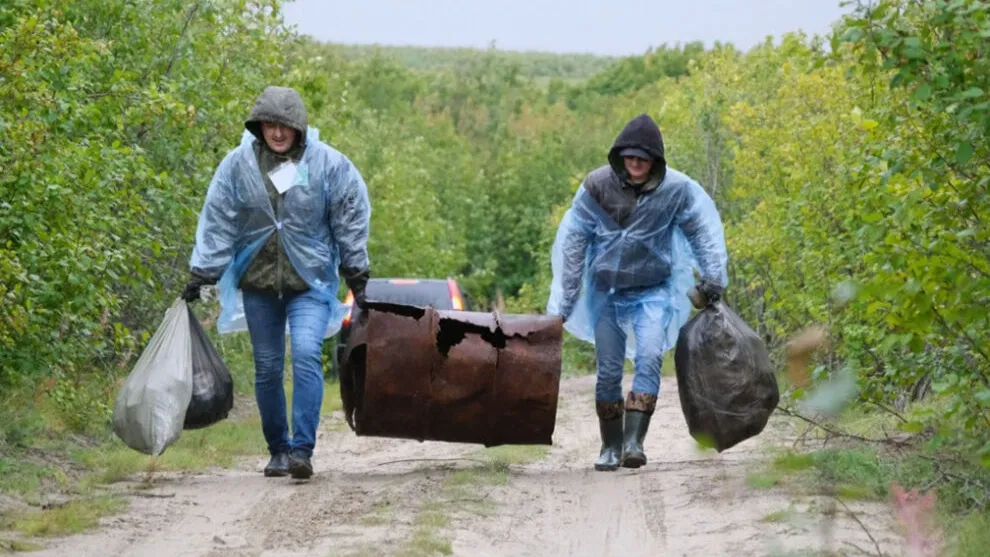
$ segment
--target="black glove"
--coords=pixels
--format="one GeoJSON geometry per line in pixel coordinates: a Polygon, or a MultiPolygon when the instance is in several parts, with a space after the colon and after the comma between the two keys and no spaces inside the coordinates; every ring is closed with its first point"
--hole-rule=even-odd
{"type": "Polygon", "coordinates": [[[363,310],[367,308],[367,301],[365,291],[363,287],[359,290],[352,290],[354,297],[354,303],[358,308],[363,310]]]}
{"type": "Polygon", "coordinates": [[[216,281],[192,273],[180,297],[188,303],[200,300],[201,287],[214,284],[216,281]]]}
{"type": "Polygon", "coordinates": [[[720,301],[724,293],[724,289],[722,286],[715,282],[707,280],[702,280],[702,282],[698,285],[697,290],[705,297],[706,305],[710,305],[720,301]]]}
{"type": "Polygon", "coordinates": [[[370,270],[366,269],[343,268],[342,271],[343,278],[354,296],[354,301],[356,306],[361,309],[366,309],[367,303],[365,289],[370,276],[370,270]]]}

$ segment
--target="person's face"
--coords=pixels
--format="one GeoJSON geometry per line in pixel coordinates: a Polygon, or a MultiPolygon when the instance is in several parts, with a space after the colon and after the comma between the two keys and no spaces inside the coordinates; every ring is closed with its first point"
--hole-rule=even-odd
{"type": "Polygon", "coordinates": [[[262,122],[262,132],[267,145],[270,149],[276,153],[286,153],[293,145],[297,135],[297,131],[290,127],[278,123],[268,122],[262,122]]]}
{"type": "Polygon", "coordinates": [[[625,167],[628,173],[630,181],[634,183],[642,183],[647,181],[653,163],[651,160],[647,160],[632,156],[628,156],[624,158],[625,167]]]}

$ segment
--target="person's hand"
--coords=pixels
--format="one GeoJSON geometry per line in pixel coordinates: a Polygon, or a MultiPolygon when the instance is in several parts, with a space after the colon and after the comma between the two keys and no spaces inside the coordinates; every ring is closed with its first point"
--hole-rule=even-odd
{"type": "Polygon", "coordinates": [[[697,287],[699,293],[704,297],[705,305],[710,305],[720,301],[724,293],[724,288],[716,282],[708,280],[703,280],[697,287]]]}
{"type": "Polygon", "coordinates": [[[180,297],[188,303],[200,300],[201,288],[209,283],[202,278],[195,275],[192,275],[186,285],[180,297]]]}
{"type": "Polygon", "coordinates": [[[180,297],[188,303],[191,302],[201,300],[201,291],[203,286],[209,286],[214,285],[217,281],[217,279],[210,279],[199,275],[194,272],[190,274],[190,278],[185,287],[180,297]]]}
{"type": "Polygon", "coordinates": [[[342,276],[353,296],[354,305],[360,309],[365,310],[367,305],[366,294],[366,287],[370,277],[370,269],[346,268],[341,269],[342,276]]]}
{"type": "Polygon", "coordinates": [[[354,302],[357,307],[362,310],[367,310],[367,300],[365,292],[362,288],[354,293],[354,302]]]}
{"type": "Polygon", "coordinates": [[[566,322],[572,313],[573,313],[574,305],[573,303],[563,303],[555,314],[560,318],[562,322],[566,322]]]}

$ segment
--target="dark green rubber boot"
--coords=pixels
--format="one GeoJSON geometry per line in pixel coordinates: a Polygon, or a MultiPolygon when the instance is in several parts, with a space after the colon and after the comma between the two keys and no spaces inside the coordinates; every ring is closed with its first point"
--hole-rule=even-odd
{"type": "Polygon", "coordinates": [[[651,419],[651,415],[641,411],[626,410],[625,417],[622,452],[622,466],[628,468],[638,468],[645,465],[647,461],[643,444],[651,419]]]}
{"type": "Polygon", "coordinates": [[[596,403],[596,409],[599,417],[600,433],[602,441],[600,456],[596,461],[594,467],[596,471],[614,471],[618,469],[622,458],[623,411],[621,401],[614,402],[596,403]]]}
{"type": "Polygon", "coordinates": [[[628,468],[638,468],[646,465],[647,461],[643,445],[657,401],[657,396],[643,393],[631,392],[627,396],[625,408],[625,416],[621,466],[628,468]]]}

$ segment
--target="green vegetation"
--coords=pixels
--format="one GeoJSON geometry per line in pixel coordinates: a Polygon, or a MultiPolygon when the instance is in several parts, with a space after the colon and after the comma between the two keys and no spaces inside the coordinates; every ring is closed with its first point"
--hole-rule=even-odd
{"type": "Polygon", "coordinates": [[[618,58],[589,54],[565,54],[531,51],[522,52],[499,50],[493,45],[487,50],[464,48],[437,48],[408,46],[332,44],[333,48],[347,61],[364,61],[371,58],[380,57],[395,62],[404,67],[424,72],[450,71],[455,73],[470,72],[476,64],[489,56],[495,59],[498,63],[516,66],[522,76],[532,79],[547,79],[556,78],[567,81],[578,81],[597,75],[615,62],[618,58]]]}
{"type": "Polygon", "coordinates": [[[28,536],[55,536],[73,534],[95,526],[101,517],[119,512],[127,508],[127,502],[117,497],[103,496],[71,501],[62,506],[55,507],[50,509],[32,511],[8,520],[0,517],[0,528],[6,529],[12,528],[28,536]]]}
{"type": "MultiPolygon", "coordinates": [[[[154,458],[135,452],[116,438],[106,434],[82,444],[73,439],[62,439],[39,426],[35,429],[44,435],[20,449],[0,446],[0,493],[13,496],[35,507],[42,507],[46,498],[56,493],[58,499],[68,498],[68,504],[44,509],[5,512],[0,506],[0,530],[12,528],[26,535],[58,535],[74,533],[96,524],[99,517],[126,509],[125,492],[102,493],[101,486],[126,481],[141,480],[133,489],[141,489],[154,486],[156,475],[163,472],[198,471],[216,467],[231,467],[242,457],[265,454],[265,447],[256,410],[251,399],[238,396],[233,416],[209,428],[188,431],[160,457],[154,458]]],[[[324,397],[322,413],[325,418],[341,407],[339,390],[331,383],[324,397]]],[[[291,397],[291,377],[287,377],[285,386],[291,397]]]]}
{"type": "MultiPolygon", "coordinates": [[[[898,486],[933,494],[935,498],[930,518],[946,533],[945,555],[969,555],[967,548],[980,547],[987,539],[987,533],[978,526],[987,520],[988,486],[990,482],[990,470],[973,464],[965,455],[939,448],[923,441],[903,445],[903,438],[869,443],[858,441],[856,437],[894,430],[901,419],[889,413],[879,415],[851,411],[831,425],[832,433],[810,432],[810,447],[820,446],[816,435],[828,435],[832,440],[829,448],[819,448],[805,452],[781,451],[771,455],[765,468],[752,470],[746,479],[750,488],[783,490],[796,498],[813,497],[835,497],[841,500],[896,501],[898,486]]],[[[773,513],[764,518],[764,522],[786,522],[799,513],[794,508],[773,513]]],[[[926,510],[914,516],[923,518],[928,515],[926,510]]]]}
{"type": "Polygon", "coordinates": [[[40,550],[44,548],[38,544],[21,540],[9,540],[0,538],[0,550],[8,552],[28,552],[40,550]]]}
{"type": "MultiPolygon", "coordinates": [[[[974,484],[947,480],[934,469],[972,479],[990,465],[990,352],[983,341],[990,327],[990,233],[984,223],[990,212],[990,61],[985,52],[990,23],[986,0],[881,0],[855,10],[826,38],[791,34],[743,52],[725,45],[665,47],[608,64],[596,57],[327,46],[295,37],[284,27],[276,0],[154,1],[150,7],[117,0],[13,0],[0,7],[0,338],[0,458],[20,492],[36,491],[55,476],[21,465],[56,436],[106,437],[113,396],[182,283],[198,210],[214,167],[241,134],[243,119],[263,85],[276,82],[300,89],[323,138],[353,159],[368,183],[374,208],[370,249],[375,276],[457,276],[483,308],[502,298],[511,312],[543,312],[549,289],[549,252],[555,229],[583,175],[598,165],[624,121],[644,111],[654,116],[664,132],[670,164],[698,179],[716,199],[726,222],[731,264],[728,299],[767,341],[778,362],[790,337],[811,323],[827,327],[831,342],[812,362],[812,384],[848,370],[857,380],[859,396],[848,409],[866,424],[891,411],[901,416],[888,430],[917,436],[912,449],[934,460],[926,474],[908,474],[921,464],[910,458],[892,466],[861,451],[816,456],[802,473],[827,474],[857,496],[880,497],[893,477],[910,487],[938,486],[941,501],[958,499],[956,526],[976,534],[986,519],[987,498],[974,495],[974,484]]],[[[564,358],[569,371],[591,371],[593,350],[568,339],[564,358]]],[[[247,343],[236,338],[216,339],[227,361],[250,367],[247,343]]],[[[808,393],[784,384],[785,403],[802,400],[808,393]]],[[[106,458],[106,479],[129,468],[106,458]]]]}

